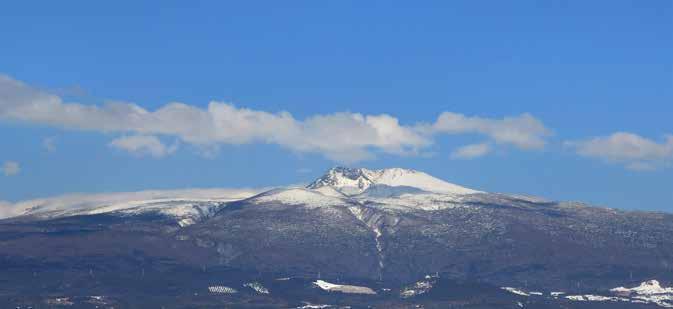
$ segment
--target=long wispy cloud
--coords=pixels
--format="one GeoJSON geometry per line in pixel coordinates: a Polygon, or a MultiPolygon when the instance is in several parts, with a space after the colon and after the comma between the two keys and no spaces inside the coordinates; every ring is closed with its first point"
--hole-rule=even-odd
{"type": "Polygon", "coordinates": [[[496,144],[507,145],[522,149],[542,149],[550,132],[539,120],[528,114],[497,119],[473,117],[447,112],[443,113],[433,122],[402,125],[397,118],[386,114],[368,115],[348,112],[311,116],[302,120],[297,119],[287,112],[276,113],[237,107],[228,103],[214,101],[204,108],[173,102],[151,112],[135,104],[122,102],[111,102],[101,105],[93,105],[65,102],[57,95],[42,91],[7,76],[0,75],[0,119],[33,123],[58,127],[120,134],[122,136],[112,141],[109,146],[133,153],[161,157],[174,152],[173,148],[162,143],[161,138],[172,137],[182,142],[211,150],[221,144],[271,143],[302,153],[319,153],[330,159],[347,163],[372,158],[378,152],[399,155],[417,155],[433,143],[437,134],[477,134],[496,144]]]}
{"type": "Polygon", "coordinates": [[[608,136],[598,137],[585,140],[565,142],[566,146],[570,147],[575,150],[577,154],[588,157],[598,158],[610,162],[622,164],[627,168],[633,170],[651,170],[668,166],[673,162],[673,135],[667,135],[661,143],[638,135],[633,133],[623,132],[618,132],[608,136]]]}

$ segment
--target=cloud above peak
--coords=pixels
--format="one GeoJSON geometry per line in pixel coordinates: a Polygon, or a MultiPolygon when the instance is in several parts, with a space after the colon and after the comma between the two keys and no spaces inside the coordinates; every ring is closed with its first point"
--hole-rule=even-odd
{"type": "Polygon", "coordinates": [[[108,102],[102,105],[91,105],[64,102],[61,97],[40,90],[7,76],[0,75],[0,119],[47,125],[64,128],[120,134],[109,146],[136,154],[161,157],[171,154],[175,149],[162,143],[160,138],[167,137],[205,149],[217,149],[217,145],[261,143],[275,144],[298,153],[319,153],[332,160],[347,163],[374,158],[379,153],[398,155],[413,155],[422,154],[423,150],[432,145],[436,136],[444,134],[475,134],[484,136],[497,145],[509,145],[522,149],[539,149],[545,146],[545,138],[552,134],[539,120],[528,114],[499,119],[471,117],[456,113],[444,112],[433,123],[401,124],[399,119],[387,114],[369,115],[347,112],[312,115],[302,120],[294,118],[289,112],[271,112],[238,107],[229,103],[212,101],[205,109],[178,102],[169,103],[153,111],[147,110],[136,104],[123,102],[108,102]]]}

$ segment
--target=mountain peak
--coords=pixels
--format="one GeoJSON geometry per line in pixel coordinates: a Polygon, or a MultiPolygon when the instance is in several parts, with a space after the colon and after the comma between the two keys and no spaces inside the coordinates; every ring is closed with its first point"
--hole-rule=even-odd
{"type": "Polygon", "coordinates": [[[406,187],[411,187],[430,192],[437,193],[465,194],[478,193],[479,191],[474,190],[446,182],[422,172],[414,170],[401,168],[392,168],[373,170],[362,168],[333,167],[322,176],[306,187],[310,189],[317,189],[328,186],[348,195],[360,194],[373,186],[406,187]]]}
{"type": "Polygon", "coordinates": [[[374,171],[362,168],[352,168],[342,167],[338,166],[330,169],[322,176],[306,187],[310,189],[317,189],[325,187],[332,187],[346,194],[354,194],[361,193],[373,184],[374,171]]]}

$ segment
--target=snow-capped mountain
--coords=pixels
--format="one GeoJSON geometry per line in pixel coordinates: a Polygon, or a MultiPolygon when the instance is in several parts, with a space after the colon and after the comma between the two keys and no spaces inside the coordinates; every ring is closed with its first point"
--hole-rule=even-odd
{"type": "Polygon", "coordinates": [[[471,200],[482,200],[486,197],[483,192],[452,184],[415,170],[396,168],[373,170],[362,168],[334,167],[305,188],[277,188],[266,191],[250,189],[225,189],[164,191],[146,191],[131,193],[80,195],[73,195],[47,199],[40,199],[19,203],[14,206],[17,216],[47,219],[62,217],[111,213],[121,215],[158,214],[174,219],[181,226],[186,226],[205,219],[230,202],[248,199],[252,203],[260,204],[273,202],[277,203],[301,205],[309,207],[332,206],[356,204],[372,204],[380,208],[401,209],[420,209],[433,210],[454,206],[462,201],[471,200]]]}
{"type": "Polygon", "coordinates": [[[304,188],[281,188],[271,190],[250,198],[249,202],[259,204],[277,203],[295,205],[301,205],[312,208],[322,206],[340,206],[344,207],[368,205],[367,208],[376,208],[403,211],[434,210],[455,207],[459,204],[469,201],[476,202],[497,198],[498,196],[452,184],[415,170],[396,168],[373,170],[362,168],[352,168],[336,167],[329,170],[322,176],[304,188]]]}
{"type": "MultiPolygon", "coordinates": [[[[534,197],[483,192],[442,181],[422,172],[397,168],[377,170],[336,167],[305,187],[291,187],[262,190],[212,190],[108,194],[96,196],[79,195],[15,203],[15,216],[0,221],[0,266],[8,269],[16,266],[17,278],[33,278],[33,273],[23,273],[38,265],[64,265],[70,269],[82,269],[81,264],[103,263],[105,269],[123,268],[126,273],[142,273],[142,269],[155,267],[162,272],[174,268],[193,277],[203,277],[209,269],[231,270],[250,273],[252,281],[259,274],[331,283],[337,286],[369,286],[356,283],[367,282],[398,290],[392,293],[376,289],[376,297],[413,300],[417,297],[427,297],[450,282],[470,282],[480,287],[535,287],[537,292],[565,291],[570,295],[611,295],[618,292],[635,295],[629,304],[670,304],[670,286],[673,281],[673,214],[623,211],[578,203],[556,202],[534,197]],[[657,278],[635,288],[609,289],[657,278]],[[434,274],[432,279],[423,280],[427,274],[434,274]]],[[[493,292],[500,297],[526,297],[496,288],[493,292]]],[[[566,297],[551,298],[542,301],[575,301],[566,297]]],[[[85,283],[93,276],[87,271],[80,280],[85,283]]],[[[527,301],[538,301],[531,291],[527,301]]],[[[457,294],[448,290],[434,295],[457,294]]],[[[216,281],[206,286],[221,286],[216,281]]]]}

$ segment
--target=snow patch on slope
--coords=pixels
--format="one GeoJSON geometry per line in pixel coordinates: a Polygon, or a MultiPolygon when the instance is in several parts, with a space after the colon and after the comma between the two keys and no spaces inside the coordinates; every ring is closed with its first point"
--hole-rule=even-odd
{"type": "Polygon", "coordinates": [[[258,282],[248,282],[250,283],[246,283],[242,286],[247,287],[252,289],[259,294],[270,294],[269,290],[260,283],[258,282]]]}
{"type": "Polygon", "coordinates": [[[219,286],[209,286],[208,289],[209,292],[215,294],[234,294],[239,292],[235,289],[230,287],[225,286],[221,286],[217,285],[219,286]]]}
{"type": "MultiPolygon", "coordinates": [[[[619,287],[609,290],[614,295],[586,294],[578,294],[568,295],[564,292],[551,292],[550,296],[555,299],[562,298],[569,301],[578,302],[623,302],[628,303],[651,304],[666,308],[673,308],[673,287],[662,287],[660,283],[656,280],[652,280],[641,283],[639,286],[633,288],[619,287]]],[[[542,293],[536,292],[531,292],[516,288],[508,287],[502,287],[502,289],[514,294],[524,296],[542,295],[542,293]]]]}
{"type": "Polygon", "coordinates": [[[648,280],[650,281],[642,282],[639,286],[631,288],[619,287],[611,289],[612,292],[623,294],[651,295],[658,294],[673,294],[673,287],[666,288],[662,287],[659,281],[655,280],[648,280]]]}
{"type": "Polygon", "coordinates": [[[438,276],[434,276],[426,275],[424,280],[418,281],[412,285],[406,287],[401,290],[400,295],[403,298],[409,298],[424,294],[429,292],[433,288],[436,283],[438,276]]]}
{"type": "Polygon", "coordinates": [[[630,297],[633,300],[648,303],[652,303],[664,308],[673,308],[673,287],[662,287],[659,281],[655,280],[649,280],[640,284],[639,286],[631,288],[619,287],[610,290],[610,291],[619,295],[630,297]]]}
{"type": "Polygon", "coordinates": [[[330,283],[322,280],[318,280],[314,282],[314,284],[325,291],[346,293],[351,294],[359,294],[376,295],[377,293],[372,289],[368,287],[351,285],[343,285],[330,283]]]}
{"type": "Polygon", "coordinates": [[[615,297],[596,295],[590,294],[586,294],[588,295],[569,295],[564,297],[567,299],[573,301],[599,302],[608,302],[606,301],[615,302],[621,301],[624,302],[629,302],[630,300],[626,298],[615,297]]]}
{"type": "Polygon", "coordinates": [[[514,294],[522,296],[526,296],[526,297],[530,296],[530,294],[519,289],[512,287],[503,287],[500,289],[502,289],[511,293],[514,294]]]}

